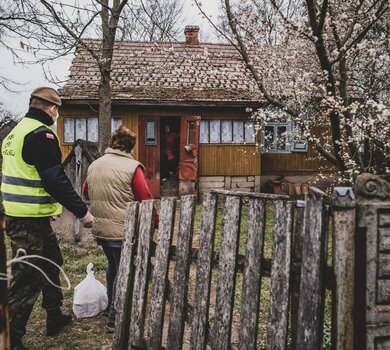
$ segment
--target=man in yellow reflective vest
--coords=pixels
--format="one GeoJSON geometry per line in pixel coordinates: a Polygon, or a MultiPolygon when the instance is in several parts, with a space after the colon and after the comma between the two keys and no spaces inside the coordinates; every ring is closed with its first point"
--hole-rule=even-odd
{"type": "MultiPolygon", "coordinates": [[[[61,154],[58,137],[50,127],[58,117],[58,109],[61,105],[61,100],[56,90],[48,87],[42,87],[32,91],[29,109],[26,115],[8,135],[3,142],[2,149],[3,160],[1,189],[6,217],[6,230],[11,242],[13,257],[19,249],[24,249],[28,255],[40,255],[62,266],[63,260],[56,236],[51,227],[50,218],[61,213],[63,205],[78,218],[85,227],[91,227],[94,219],[81,199],[76,193],[64,171],[61,161],[61,154]]],[[[22,342],[28,320],[38,295],[41,291],[43,296],[42,307],[47,311],[46,335],[51,336],[58,334],[62,328],[71,322],[72,316],[61,311],[63,297],[61,289],[52,285],[37,270],[26,264],[15,262],[12,266],[12,277],[9,288],[10,329],[11,337],[11,349],[16,350],[27,349],[22,342]]],[[[32,259],[28,261],[39,266],[56,286],[60,286],[59,270],[51,264],[43,262],[39,259],[32,259]]]]}

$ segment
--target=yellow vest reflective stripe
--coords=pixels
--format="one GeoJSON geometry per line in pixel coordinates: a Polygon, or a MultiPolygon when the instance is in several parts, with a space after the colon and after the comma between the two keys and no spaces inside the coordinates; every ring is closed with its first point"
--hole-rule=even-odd
{"type": "Polygon", "coordinates": [[[45,129],[50,133],[54,133],[58,140],[57,135],[49,128],[37,120],[25,117],[17,125],[7,136],[3,142],[2,149],[3,160],[2,171],[3,175],[2,179],[1,190],[3,198],[3,202],[6,215],[17,217],[43,217],[60,214],[62,211],[62,206],[53,199],[47,191],[43,188],[40,176],[35,166],[27,164],[23,159],[22,152],[25,136],[31,132],[39,132],[45,129]]]}

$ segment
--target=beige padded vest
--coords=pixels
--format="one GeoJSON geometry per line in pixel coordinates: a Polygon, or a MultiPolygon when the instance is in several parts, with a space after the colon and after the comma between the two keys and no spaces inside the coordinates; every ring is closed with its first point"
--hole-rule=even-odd
{"type": "Polygon", "coordinates": [[[111,240],[122,240],[123,236],[125,215],[127,203],[135,200],[132,188],[132,181],[136,168],[143,165],[134,159],[129,153],[111,148],[107,148],[104,156],[94,161],[90,166],[87,174],[88,192],[91,202],[90,211],[95,216],[95,220],[92,231],[95,238],[111,240]]]}

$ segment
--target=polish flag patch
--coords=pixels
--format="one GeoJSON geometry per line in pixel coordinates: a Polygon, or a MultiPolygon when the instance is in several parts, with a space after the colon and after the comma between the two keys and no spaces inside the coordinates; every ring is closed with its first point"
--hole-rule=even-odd
{"type": "Polygon", "coordinates": [[[46,132],[46,137],[49,139],[54,139],[55,138],[53,134],[47,133],[46,132]]]}

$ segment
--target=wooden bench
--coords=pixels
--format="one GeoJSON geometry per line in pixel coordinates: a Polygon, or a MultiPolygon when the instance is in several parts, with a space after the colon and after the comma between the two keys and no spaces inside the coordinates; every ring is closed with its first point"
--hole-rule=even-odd
{"type": "Polygon", "coordinates": [[[261,292],[262,279],[271,278],[267,331],[267,349],[287,349],[289,318],[293,347],[297,349],[320,349],[324,306],[324,277],[329,216],[324,206],[321,192],[313,190],[307,196],[305,206],[298,207],[288,196],[264,194],[229,192],[222,190],[203,195],[199,248],[192,247],[196,199],[193,195],[181,197],[179,227],[176,244],[172,244],[177,199],[164,197],[161,201],[160,223],[157,237],[153,241],[154,231],[154,201],[129,204],[125,226],[125,239],[121,258],[115,304],[117,312],[116,326],[113,341],[113,349],[161,349],[163,343],[167,349],[205,349],[207,345],[214,349],[258,349],[259,304],[261,292]],[[272,260],[263,257],[267,202],[273,202],[273,227],[272,260]],[[245,249],[245,255],[239,255],[240,225],[244,198],[247,202],[248,216],[245,249]],[[223,198],[222,230],[219,252],[215,251],[214,246],[219,198],[223,198]],[[196,264],[196,278],[192,301],[188,300],[190,265],[196,264]],[[235,294],[236,288],[241,288],[239,326],[233,321],[233,310],[237,301],[235,294]],[[242,274],[242,285],[236,286],[237,274],[242,274]],[[216,274],[216,289],[212,287],[212,273],[216,274]],[[168,278],[172,261],[174,265],[173,278],[168,278]],[[238,334],[232,343],[232,325],[238,334]],[[183,343],[186,324],[186,343],[183,343]],[[169,315],[165,310],[169,303],[169,315]],[[210,300],[213,293],[215,300],[210,300]]]}

